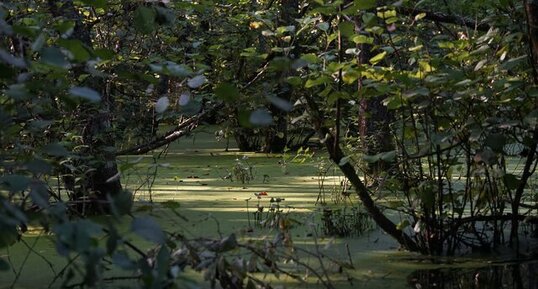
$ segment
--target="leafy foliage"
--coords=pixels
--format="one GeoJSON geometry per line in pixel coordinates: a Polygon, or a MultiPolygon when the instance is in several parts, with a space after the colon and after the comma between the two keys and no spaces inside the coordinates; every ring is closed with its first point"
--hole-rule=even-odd
{"type": "MultiPolygon", "coordinates": [[[[243,149],[285,152],[299,134],[299,147],[309,141],[304,132],[316,129],[332,158],[352,183],[374,221],[407,248],[429,254],[448,254],[518,242],[520,220],[536,218],[536,210],[530,186],[537,162],[536,47],[528,48],[536,36],[517,20],[535,16],[523,13],[526,3],[507,1],[418,1],[312,1],[9,1],[0,3],[0,249],[16,243],[29,225],[36,225],[54,234],[58,254],[69,258],[75,253],[85,266],[66,268],[63,285],[79,282],[96,288],[104,281],[105,259],[118,267],[136,272],[135,276],[145,288],[168,288],[187,266],[206,273],[207,280],[218,280],[224,288],[266,286],[253,272],[285,273],[277,265],[283,259],[290,259],[287,227],[275,240],[242,243],[233,235],[216,240],[191,240],[163,230],[151,217],[135,216],[129,231],[157,245],[151,255],[132,245],[117,229],[121,217],[132,214],[132,194],[122,189],[116,156],[119,151],[142,153],[163,145],[191,130],[211,107],[220,109],[211,112],[243,149]],[[373,194],[396,196],[384,204],[406,216],[397,226],[379,210],[380,202],[372,199],[373,194]],[[85,217],[93,213],[107,213],[112,217],[100,224],[85,217]],[[158,134],[163,124],[178,127],[163,136],[158,134]],[[251,252],[250,262],[237,256],[236,249],[251,252]],[[364,172],[369,188],[358,178],[357,171],[364,172]],[[510,163],[521,163],[516,169],[510,163]]],[[[253,173],[240,162],[233,171],[239,181],[248,182],[253,173]]],[[[325,287],[333,286],[322,274],[318,276],[325,287]]],[[[0,270],[8,270],[9,263],[0,258],[0,270]]]]}

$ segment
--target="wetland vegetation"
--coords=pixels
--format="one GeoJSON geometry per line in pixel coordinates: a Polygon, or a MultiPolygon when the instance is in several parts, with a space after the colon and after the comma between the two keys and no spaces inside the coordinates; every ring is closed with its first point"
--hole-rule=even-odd
{"type": "Polygon", "coordinates": [[[17,0],[0,2],[0,288],[329,288],[538,288],[538,200],[536,170],[538,158],[538,2],[533,0],[383,1],[379,0],[287,1],[79,0],[17,0]]]}

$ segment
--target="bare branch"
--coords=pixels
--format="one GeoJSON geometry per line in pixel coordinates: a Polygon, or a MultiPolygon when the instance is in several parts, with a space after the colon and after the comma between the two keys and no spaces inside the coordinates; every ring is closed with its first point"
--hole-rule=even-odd
{"type": "Polygon", "coordinates": [[[194,116],[179,124],[173,129],[169,131],[162,136],[157,138],[151,142],[140,145],[119,151],[116,155],[138,155],[143,154],[158,148],[166,145],[186,135],[195,129],[198,125],[200,120],[210,112],[211,112],[222,106],[222,103],[214,106],[207,110],[205,110],[194,116]]]}

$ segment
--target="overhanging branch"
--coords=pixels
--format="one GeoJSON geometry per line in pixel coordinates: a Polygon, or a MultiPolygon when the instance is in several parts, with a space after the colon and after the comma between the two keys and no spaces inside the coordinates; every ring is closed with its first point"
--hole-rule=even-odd
{"type": "Polygon", "coordinates": [[[320,139],[325,139],[325,144],[330,157],[334,163],[338,165],[345,177],[350,181],[363,205],[369,214],[379,227],[394,238],[405,248],[411,251],[421,251],[421,248],[405,233],[401,230],[389,219],[383,213],[372,198],[368,189],[359,177],[353,165],[344,160],[350,157],[345,155],[340,146],[335,144],[334,136],[324,124],[324,118],[318,105],[312,97],[305,95],[307,104],[312,116],[313,123],[319,135],[320,139]]]}
{"type": "Polygon", "coordinates": [[[150,142],[119,151],[116,155],[138,155],[143,154],[166,145],[188,134],[195,129],[198,125],[200,120],[210,112],[211,112],[222,106],[222,104],[217,104],[210,108],[201,112],[194,116],[179,124],[173,129],[167,132],[162,136],[157,138],[150,142]]]}
{"type": "Polygon", "coordinates": [[[412,8],[406,7],[397,7],[396,11],[401,14],[414,17],[415,16],[424,13],[425,15],[425,19],[436,22],[448,23],[466,27],[477,30],[482,31],[487,31],[490,29],[490,25],[486,23],[481,23],[465,17],[456,15],[442,13],[440,12],[434,12],[421,9],[412,8]]]}

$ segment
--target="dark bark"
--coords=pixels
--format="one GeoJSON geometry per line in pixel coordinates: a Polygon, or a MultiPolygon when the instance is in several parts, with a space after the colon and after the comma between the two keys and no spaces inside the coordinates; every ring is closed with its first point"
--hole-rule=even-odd
{"type": "MultiPolygon", "coordinates": [[[[519,232],[519,219],[515,217],[519,214],[520,203],[526,186],[529,179],[534,172],[535,167],[536,150],[538,147],[538,128],[534,127],[533,130],[533,134],[532,143],[529,149],[519,186],[516,190],[511,206],[512,214],[513,216],[510,235],[510,243],[517,243],[517,239],[519,232]]],[[[537,71],[538,63],[538,1],[534,0],[529,0],[524,2],[527,22],[531,64],[533,73],[533,81],[535,85],[538,85],[538,75],[537,71]]],[[[535,108],[538,107],[538,103],[535,102],[535,108]]]]}
{"type": "MultiPolygon", "coordinates": [[[[362,79],[358,79],[358,96],[361,96],[360,103],[358,123],[360,135],[364,154],[373,155],[380,153],[394,150],[393,136],[391,134],[389,124],[394,120],[394,116],[382,102],[385,96],[382,95],[366,98],[363,91],[362,79]]],[[[388,171],[392,167],[392,163],[381,160],[368,165],[369,173],[375,178],[379,173],[388,171]]],[[[368,63],[371,56],[372,45],[364,44],[360,44],[357,48],[361,51],[357,57],[359,65],[368,63]]],[[[360,18],[355,18],[355,27],[356,33],[364,33],[360,18]]]]}
{"type": "MultiPolygon", "coordinates": [[[[91,161],[85,161],[88,166],[94,168],[82,178],[84,183],[77,189],[73,180],[65,179],[66,188],[74,192],[73,196],[76,200],[85,197],[90,197],[91,202],[90,207],[85,207],[84,211],[91,213],[101,213],[110,211],[107,201],[107,195],[114,195],[120,192],[122,188],[116,161],[116,155],[108,149],[115,147],[115,141],[112,132],[111,120],[113,101],[106,79],[94,77],[88,77],[84,82],[76,85],[83,85],[92,88],[100,93],[102,97],[99,109],[93,114],[87,117],[83,133],[83,143],[88,147],[81,153],[86,156],[90,156],[94,159],[91,161]]],[[[59,1],[49,0],[48,5],[52,15],[56,18],[63,18],[71,20],[75,23],[74,31],[71,38],[78,39],[85,45],[91,49],[92,46],[91,28],[84,24],[82,17],[76,9],[72,0],[67,0],[59,1]]],[[[92,107],[87,107],[87,109],[81,110],[86,112],[92,111],[92,107]]],[[[75,70],[74,74],[81,74],[85,71],[75,70]]],[[[82,211],[80,207],[76,210],[82,211]]],[[[85,205],[85,202],[79,202],[85,205]]]]}
{"type": "MultiPolygon", "coordinates": [[[[267,131],[265,143],[266,143],[265,148],[262,150],[266,153],[283,153],[287,144],[288,134],[288,125],[287,112],[271,104],[269,109],[271,113],[275,120],[275,124],[267,131]]],[[[281,99],[290,100],[291,98],[292,90],[291,86],[283,83],[278,85],[281,91],[278,95],[281,99]]]]}
{"type": "MultiPolygon", "coordinates": [[[[288,127],[287,112],[282,110],[274,105],[270,105],[269,109],[275,120],[275,124],[267,130],[265,142],[264,152],[269,153],[283,153],[286,146],[288,134],[288,127]]],[[[279,25],[282,26],[295,25],[295,19],[299,17],[299,0],[281,0],[281,9],[279,25]]],[[[288,101],[290,100],[293,94],[293,88],[283,80],[288,76],[289,71],[281,71],[279,77],[280,81],[277,87],[277,95],[282,99],[288,101]]],[[[291,60],[296,59],[298,51],[296,49],[287,55],[283,53],[277,56],[286,57],[291,60]]]]}
{"type": "Polygon", "coordinates": [[[261,141],[263,141],[259,133],[257,133],[251,128],[238,127],[234,129],[234,137],[238,147],[240,151],[247,152],[259,151],[262,149],[262,145],[261,141]]]}
{"type": "Polygon", "coordinates": [[[326,147],[332,161],[337,164],[344,175],[350,182],[354,188],[359,198],[369,214],[379,227],[395,239],[405,248],[411,251],[420,251],[419,246],[406,234],[397,228],[395,224],[382,213],[370,195],[370,192],[360,178],[352,164],[348,161],[344,161],[346,158],[340,146],[335,146],[334,137],[326,126],[324,126],[324,119],[316,102],[310,96],[306,96],[307,102],[312,118],[313,123],[319,135],[320,139],[325,139],[326,147]]]}
{"type": "Polygon", "coordinates": [[[426,15],[424,18],[431,21],[444,23],[448,23],[466,27],[477,30],[482,31],[487,31],[490,29],[490,25],[486,23],[482,23],[469,19],[465,17],[451,14],[447,14],[439,12],[434,12],[421,9],[412,8],[408,7],[397,7],[396,9],[398,13],[409,16],[413,17],[419,14],[423,13],[426,15]]]}

